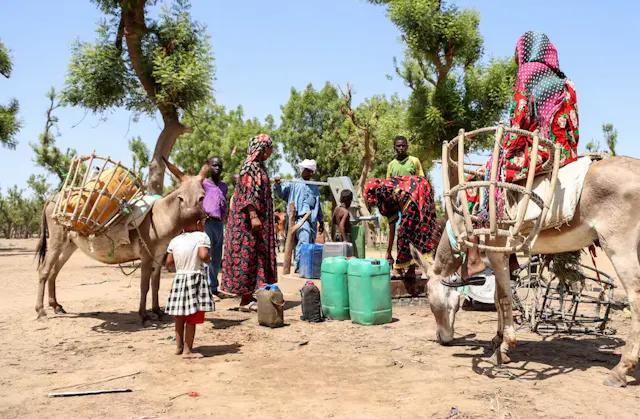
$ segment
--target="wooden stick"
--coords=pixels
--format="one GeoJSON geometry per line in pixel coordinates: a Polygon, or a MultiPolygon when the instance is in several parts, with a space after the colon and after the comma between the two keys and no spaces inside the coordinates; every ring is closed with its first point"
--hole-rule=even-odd
{"type": "Polygon", "coordinates": [[[78,384],[60,387],[52,389],[52,391],[62,390],[65,389],[78,387],[82,386],[98,384],[111,381],[122,378],[125,378],[137,375],[141,373],[141,371],[136,371],[136,372],[124,375],[113,377],[108,378],[92,382],[78,384]]]}
{"type": "Polygon", "coordinates": [[[49,393],[47,397],[67,397],[76,396],[95,395],[113,393],[117,393],[132,392],[132,389],[107,389],[103,390],[92,390],[71,392],[49,393]]]}
{"type": "Polygon", "coordinates": [[[504,129],[502,123],[497,128],[494,140],[494,147],[492,155],[492,159],[489,190],[489,211],[491,238],[495,238],[498,227],[497,228],[496,211],[497,211],[496,204],[496,185],[497,173],[499,170],[498,162],[502,138],[504,129]]]}
{"type": "MultiPolygon", "coordinates": [[[[458,185],[464,186],[466,180],[464,170],[464,147],[465,133],[464,129],[460,129],[458,136],[458,185]]],[[[465,227],[467,232],[466,237],[470,238],[474,235],[473,226],[468,206],[468,202],[465,189],[458,194],[461,204],[465,227]]]]}
{"type": "Polygon", "coordinates": [[[529,170],[526,182],[526,191],[518,205],[517,209],[516,222],[512,230],[512,235],[516,237],[523,223],[531,195],[534,181],[536,175],[535,170],[538,158],[538,153],[539,141],[538,132],[537,130],[533,133],[532,152],[531,150],[529,170]]]}
{"type": "Polygon", "coordinates": [[[290,202],[287,213],[288,223],[289,228],[288,229],[287,236],[285,244],[285,249],[283,265],[283,274],[290,274],[292,261],[291,262],[294,246],[294,240],[296,231],[306,222],[310,215],[310,212],[305,213],[298,223],[294,225],[293,223],[295,219],[296,213],[296,209],[294,204],[290,202]]]}

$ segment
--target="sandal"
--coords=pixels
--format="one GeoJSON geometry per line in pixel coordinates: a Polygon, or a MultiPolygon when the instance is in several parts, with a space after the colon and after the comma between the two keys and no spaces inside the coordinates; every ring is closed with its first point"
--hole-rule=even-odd
{"type": "Polygon", "coordinates": [[[481,275],[476,275],[468,277],[464,279],[457,273],[441,281],[442,284],[448,287],[456,288],[468,285],[475,286],[484,285],[486,281],[485,276],[481,275]]]}
{"type": "Polygon", "coordinates": [[[255,302],[251,302],[247,304],[239,307],[239,311],[247,313],[252,312],[257,312],[257,303],[255,302]]]}

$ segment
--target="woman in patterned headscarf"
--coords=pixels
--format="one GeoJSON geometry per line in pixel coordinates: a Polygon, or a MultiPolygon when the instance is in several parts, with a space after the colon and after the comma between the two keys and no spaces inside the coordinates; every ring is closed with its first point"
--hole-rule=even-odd
{"type": "Polygon", "coordinates": [[[240,306],[243,311],[256,310],[252,295],[258,284],[277,282],[273,205],[270,182],[264,162],[272,155],[272,140],[267,134],[260,134],[250,141],[248,154],[240,173],[233,197],[233,205],[231,209],[225,237],[225,251],[222,272],[222,284],[225,290],[241,296],[240,306]]]}
{"type": "MultiPolygon", "coordinates": [[[[538,129],[541,135],[561,145],[561,166],[576,160],[579,135],[576,93],[573,84],[560,70],[556,48],[545,34],[528,31],[517,40],[515,57],[518,68],[514,96],[511,111],[511,126],[530,131],[538,129]]],[[[504,154],[502,166],[503,176],[506,181],[514,181],[526,178],[528,170],[531,142],[530,138],[509,133],[503,141],[504,154]]],[[[536,172],[549,157],[548,151],[540,150],[536,172]]]]}
{"type": "Polygon", "coordinates": [[[398,239],[397,246],[398,250],[394,268],[399,270],[409,268],[408,276],[413,276],[415,267],[410,251],[410,244],[414,245],[420,253],[427,253],[435,250],[441,235],[441,229],[437,222],[432,188],[427,178],[418,176],[403,176],[383,179],[373,179],[365,185],[364,196],[368,206],[376,206],[382,215],[388,218],[390,228],[387,255],[387,259],[393,262],[391,253],[395,232],[395,224],[401,214],[400,224],[397,234],[398,239]]]}

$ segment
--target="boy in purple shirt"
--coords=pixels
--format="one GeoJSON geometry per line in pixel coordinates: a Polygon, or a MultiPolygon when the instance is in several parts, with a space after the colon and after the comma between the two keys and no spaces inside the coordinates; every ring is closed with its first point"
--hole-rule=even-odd
{"type": "Polygon", "coordinates": [[[224,220],[227,214],[227,198],[228,187],[221,179],[223,168],[223,163],[220,157],[215,156],[209,159],[209,166],[210,168],[209,177],[204,179],[202,183],[205,194],[202,206],[207,215],[205,223],[205,232],[209,236],[211,243],[210,249],[209,274],[209,278],[210,288],[213,294],[219,297],[224,297],[223,293],[218,290],[218,274],[221,268],[222,251],[224,232],[224,220]]]}

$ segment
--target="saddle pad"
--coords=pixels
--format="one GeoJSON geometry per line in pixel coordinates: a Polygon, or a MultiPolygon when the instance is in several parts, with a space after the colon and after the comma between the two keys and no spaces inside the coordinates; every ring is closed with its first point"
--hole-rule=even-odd
{"type": "MultiPolygon", "coordinates": [[[[582,157],[575,161],[566,165],[559,169],[556,187],[552,197],[549,210],[545,218],[542,223],[542,229],[554,228],[571,221],[580,198],[585,177],[592,161],[589,157],[582,157]]],[[[532,191],[544,200],[550,185],[550,180],[545,176],[540,176],[534,180],[532,191]]],[[[507,202],[508,214],[512,219],[516,219],[518,203],[521,198],[521,194],[510,192],[507,195],[507,202]]],[[[524,218],[526,224],[533,224],[541,214],[543,210],[530,200],[524,218]]]]}

